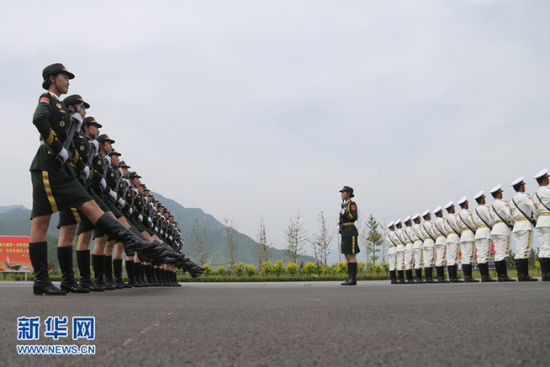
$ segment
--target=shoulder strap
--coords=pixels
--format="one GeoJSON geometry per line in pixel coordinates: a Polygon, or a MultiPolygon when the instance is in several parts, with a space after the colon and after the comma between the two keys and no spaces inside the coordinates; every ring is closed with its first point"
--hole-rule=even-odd
{"type": "Polygon", "coordinates": [[[492,226],[487,223],[480,214],[478,210],[478,208],[476,208],[475,211],[478,216],[482,221],[488,228],[492,229],[492,226]]]}
{"type": "Polygon", "coordinates": [[[462,217],[461,213],[458,214],[458,215],[460,219],[466,226],[470,231],[475,232],[475,230],[470,227],[462,217]]]}
{"type": "Polygon", "coordinates": [[[549,209],[543,202],[538,193],[538,192],[534,194],[537,196],[537,197],[540,203],[549,211],[550,211],[550,207],[549,209]]]}

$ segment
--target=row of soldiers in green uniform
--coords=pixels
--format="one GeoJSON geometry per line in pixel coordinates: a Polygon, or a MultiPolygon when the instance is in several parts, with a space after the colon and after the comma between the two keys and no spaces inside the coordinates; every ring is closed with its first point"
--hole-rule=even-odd
{"type": "Polygon", "coordinates": [[[60,64],[52,64],[43,70],[43,87],[50,91],[41,95],[33,120],[41,135],[41,144],[31,166],[31,176],[33,180],[33,211],[29,251],[35,274],[34,294],[47,294],[84,293],[134,287],[167,285],[178,286],[176,275],[177,267],[187,271],[194,277],[202,274],[202,268],[192,262],[182,254],[183,238],[178,226],[169,210],[160,203],[140,180],[141,176],[135,172],[129,172],[130,166],[120,159],[121,154],[112,147],[115,141],[105,134],[99,135],[99,129],[103,127],[94,117],[85,116],[90,105],[80,95],[74,94],[62,100],[58,97],[63,85],[62,75],[67,80],[74,76],[60,64]],[[58,226],[60,230],[57,255],[62,273],[61,290],[52,285],[44,271],[44,243],[34,240],[40,220],[60,211],[58,226]],[[73,269],[73,242],[76,235],[77,239],[76,255],[80,277],[79,282],[75,280],[73,269]],[[126,255],[125,264],[128,282],[122,280],[123,250],[126,255]],[[89,247],[93,236],[94,247],[91,255],[89,247]],[[90,261],[93,269],[94,280],[91,276],[90,261]],[[51,82],[56,83],[56,88],[51,88],[51,82]],[[92,219],[97,211],[99,218],[92,219]]]}
{"type": "Polygon", "coordinates": [[[490,259],[491,243],[494,243],[494,262],[499,282],[516,281],[507,275],[506,259],[509,255],[511,234],[513,233],[516,249],[514,258],[519,281],[537,281],[528,274],[528,259],[533,240],[533,232],[536,227],[539,243],[539,257],[543,281],[550,281],[550,194],[548,169],[542,169],[534,177],[539,187],[533,195],[526,194],[524,177],[520,177],[511,183],[515,193],[511,200],[504,202],[502,186],[498,185],[489,191],[494,201],[489,205],[482,190],[474,196],[476,207],[471,209],[467,197],[462,197],[457,203],[460,208],[459,212],[452,201],[433,210],[434,218],[428,209],[419,214],[389,223],[385,242],[388,248],[391,283],[434,283],[433,274],[434,264],[438,283],[447,282],[444,270],[446,264],[450,282],[463,282],[457,275],[457,265],[460,250],[464,282],[478,282],[472,275],[472,267],[475,255],[482,282],[495,282],[490,276],[488,264],[490,259]],[[413,268],[416,273],[413,280],[413,268]],[[448,213],[444,218],[444,210],[448,213]]]}

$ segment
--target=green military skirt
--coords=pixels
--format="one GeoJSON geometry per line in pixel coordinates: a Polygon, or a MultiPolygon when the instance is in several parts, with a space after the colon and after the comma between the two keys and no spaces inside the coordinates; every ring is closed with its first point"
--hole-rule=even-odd
{"type": "Polygon", "coordinates": [[[346,226],[342,226],[341,231],[341,253],[347,255],[354,255],[360,252],[360,249],[358,243],[358,233],[357,228],[353,225],[346,226]]]}

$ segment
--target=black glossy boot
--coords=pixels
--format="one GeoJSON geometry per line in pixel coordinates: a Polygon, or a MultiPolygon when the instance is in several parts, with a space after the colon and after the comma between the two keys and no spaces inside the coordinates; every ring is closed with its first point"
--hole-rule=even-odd
{"type": "Polygon", "coordinates": [[[343,283],[342,285],[349,286],[355,286],[357,283],[356,279],[357,269],[357,263],[348,263],[349,278],[348,282],[343,283]]]}
{"type": "Polygon", "coordinates": [[[112,260],[112,256],[108,256],[104,255],[104,279],[105,289],[108,290],[115,290],[116,288],[114,284],[113,275],[112,260]]]}
{"type": "Polygon", "coordinates": [[[460,279],[459,279],[457,275],[457,265],[453,265],[451,266],[447,266],[448,271],[449,275],[449,282],[454,283],[459,283],[464,281],[460,279]]]}
{"type": "Polygon", "coordinates": [[[405,273],[407,280],[407,284],[414,284],[413,275],[412,269],[408,269],[410,270],[406,270],[405,273]]]}
{"type": "Polygon", "coordinates": [[[466,283],[479,282],[478,280],[473,278],[472,273],[472,265],[470,264],[463,264],[462,267],[464,275],[464,282],[466,283]]]}
{"type": "Polygon", "coordinates": [[[436,269],[437,283],[446,283],[448,282],[445,277],[445,271],[443,266],[437,266],[436,269]]]}
{"type": "Polygon", "coordinates": [[[47,242],[37,242],[33,243],[29,243],[28,250],[29,248],[29,255],[34,272],[33,295],[39,295],[45,294],[48,295],[66,295],[66,292],[54,286],[49,279],[47,257],[47,242]]]}
{"type": "Polygon", "coordinates": [[[389,284],[397,284],[397,277],[395,269],[394,271],[390,271],[390,275],[391,283],[389,284]]]}
{"type": "Polygon", "coordinates": [[[177,277],[177,272],[173,272],[172,271],[173,275],[174,286],[179,287],[183,286],[178,282],[177,277]]]}
{"type": "Polygon", "coordinates": [[[342,283],[341,284],[342,286],[346,286],[350,282],[351,276],[351,269],[349,265],[351,264],[348,263],[347,269],[348,273],[348,279],[342,283]]]}
{"type": "Polygon", "coordinates": [[[124,284],[125,288],[133,288],[135,285],[135,272],[134,261],[132,260],[127,260],[125,261],[125,265],[128,281],[124,284]]]}
{"type": "Polygon", "coordinates": [[[433,276],[433,268],[431,267],[426,267],[425,269],[424,267],[425,279],[425,283],[434,283],[433,276]]]}
{"type": "Polygon", "coordinates": [[[401,284],[405,284],[404,276],[404,272],[402,269],[401,271],[397,271],[398,277],[398,283],[401,284]]]}
{"type": "Polygon", "coordinates": [[[134,287],[143,287],[145,286],[142,281],[142,268],[141,263],[138,263],[134,262],[134,287]]]}
{"type": "Polygon", "coordinates": [[[62,280],[60,286],[61,289],[68,293],[90,293],[89,289],[81,287],[74,279],[73,262],[73,246],[67,246],[65,247],[57,247],[57,254],[60,268],[62,272],[62,280]]]}
{"type": "Polygon", "coordinates": [[[542,281],[550,281],[550,258],[539,258],[540,264],[541,269],[542,281]]]}
{"type": "Polygon", "coordinates": [[[507,267],[506,260],[502,260],[500,261],[496,261],[494,262],[497,272],[498,276],[497,281],[500,282],[515,282],[516,280],[517,279],[510,278],[508,277],[507,272],[507,267]]]}
{"type": "Polygon", "coordinates": [[[516,259],[516,266],[518,274],[518,281],[522,282],[525,281],[538,281],[538,279],[530,277],[528,273],[528,259],[516,259]]]}
{"type": "Polygon", "coordinates": [[[106,291],[104,280],[104,255],[98,255],[92,254],[92,266],[94,273],[94,281],[98,289],[102,291],[106,291]]]}
{"type": "Polygon", "coordinates": [[[105,290],[98,288],[94,281],[91,280],[90,265],[90,250],[77,250],[76,253],[77,257],[77,261],[80,275],[79,284],[81,287],[87,289],[91,292],[99,292],[105,290]]]}
{"type": "Polygon", "coordinates": [[[124,283],[122,279],[122,259],[113,259],[113,275],[114,281],[113,283],[116,289],[123,289],[124,287],[124,283]]]}
{"type": "Polygon", "coordinates": [[[424,280],[422,278],[422,268],[417,268],[419,269],[415,269],[415,283],[422,284],[420,283],[424,283],[424,280]]]}
{"type": "Polygon", "coordinates": [[[478,264],[478,266],[481,276],[481,282],[496,282],[496,280],[491,278],[490,275],[489,271],[489,267],[488,263],[483,263],[485,264],[478,264]]]}

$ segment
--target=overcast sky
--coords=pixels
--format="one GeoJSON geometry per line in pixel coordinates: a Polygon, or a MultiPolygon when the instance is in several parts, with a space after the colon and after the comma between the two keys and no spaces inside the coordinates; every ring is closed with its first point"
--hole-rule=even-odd
{"type": "Polygon", "coordinates": [[[533,173],[550,165],[548,144],[550,103],[549,1],[291,1],[241,1],[17,2],[4,2],[0,16],[0,110],[2,123],[0,205],[19,204],[31,207],[31,183],[28,168],[38,146],[38,135],[31,118],[41,92],[41,69],[52,62],[62,62],[77,76],[71,83],[69,93],[79,93],[92,105],[88,113],[101,122],[125,160],[143,176],[143,181],[152,189],[189,207],[199,207],[219,219],[232,218],[239,230],[255,238],[260,216],[264,217],[270,239],[276,247],[284,247],[284,230],[290,216],[300,210],[310,234],[316,231],[318,213],[323,210],[335,225],[340,203],[338,189],[343,185],[353,186],[362,217],[372,213],[384,222],[416,213],[503,183],[506,197],[512,194],[508,184],[520,174],[527,177],[529,191],[534,191],[533,173]]]}

